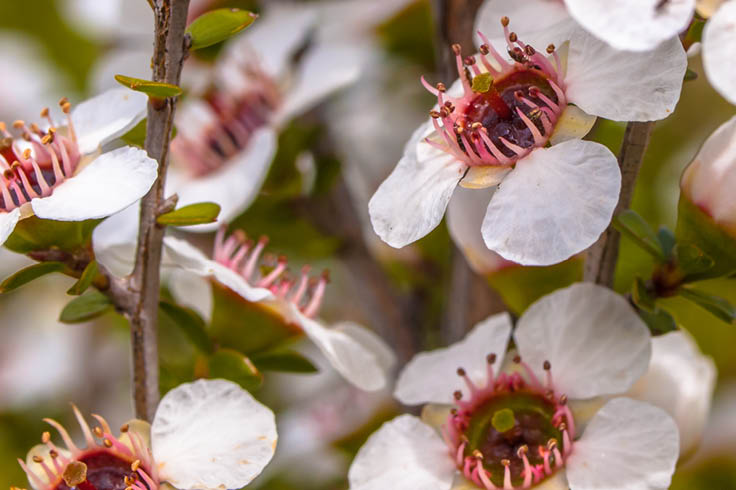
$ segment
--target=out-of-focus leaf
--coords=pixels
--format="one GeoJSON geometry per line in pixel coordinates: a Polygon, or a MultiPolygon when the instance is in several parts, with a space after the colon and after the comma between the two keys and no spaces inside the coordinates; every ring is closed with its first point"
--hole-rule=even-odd
{"type": "Polygon", "coordinates": [[[693,244],[689,243],[678,244],[675,249],[675,257],[676,263],[683,276],[683,280],[686,282],[705,279],[710,277],[714,277],[712,273],[715,263],[713,259],[703,252],[700,248],[693,244]]]}
{"type": "Polygon", "coordinates": [[[92,260],[85,268],[77,282],[67,291],[67,294],[72,295],[81,295],[89,288],[97,276],[99,271],[99,269],[96,261],[92,260]]]}
{"type": "Polygon", "coordinates": [[[89,245],[93,229],[99,224],[102,220],[88,220],[80,222],[44,220],[35,216],[31,216],[18,222],[13,232],[5,243],[5,247],[17,253],[26,254],[36,251],[55,249],[67,252],[74,252],[89,245]]]}
{"type": "Polygon", "coordinates": [[[612,225],[620,232],[636,242],[641,248],[659,260],[665,260],[666,258],[661,246],[659,237],[644,219],[634,211],[629,209],[624,211],[615,218],[612,225]]]}
{"type": "Polygon", "coordinates": [[[679,295],[688,300],[699,305],[699,306],[708,311],[723,321],[732,325],[736,324],[736,308],[728,301],[721,297],[691,288],[687,287],[683,287],[678,291],[679,295]]]}
{"type": "Polygon", "coordinates": [[[661,226],[657,232],[657,236],[660,247],[665,257],[668,261],[672,256],[674,248],[676,244],[676,239],[674,234],[668,227],[661,226]]]}
{"type": "Polygon", "coordinates": [[[209,358],[208,365],[210,378],[220,378],[227,379],[236,383],[245,389],[251,391],[258,388],[262,382],[262,375],[248,357],[232,349],[219,349],[209,358]]]}
{"type": "Polygon", "coordinates": [[[698,77],[698,73],[688,68],[684,76],[684,81],[692,81],[696,80],[698,77]]]}
{"type": "Polygon", "coordinates": [[[64,263],[58,262],[42,262],[27,267],[15,273],[4,280],[0,285],[0,294],[11,291],[28,283],[38,278],[51,273],[63,271],[66,267],[64,263]]]}
{"type": "Polygon", "coordinates": [[[195,50],[210,46],[225,41],[247,27],[257,18],[257,15],[249,11],[233,8],[222,8],[210,11],[200,16],[191,23],[187,29],[187,33],[191,36],[191,49],[195,50]]]}
{"type": "Polygon", "coordinates": [[[99,316],[105,313],[111,309],[113,305],[109,298],[100,292],[94,291],[78,297],[69,302],[62,311],[59,320],[64,323],[77,323],[84,322],[99,316]]]}
{"type": "Polygon", "coordinates": [[[204,320],[193,310],[171,303],[162,300],[159,304],[160,310],[184,333],[194,346],[204,353],[211,353],[214,349],[211,341],[206,331],[204,320]]]}
{"type": "Polygon", "coordinates": [[[725,230],[716,224],[714,220],[694,204],[686,196],[681,195],[678,206],[678,214],[676,232],[678,243],[690,243],[695,245],[714,261],[713,269],[709,271],[709,277],[725,276],[736,271],[736,237],[732,236],[725,230]]]}
{"type": "Polygon", "coordinates": [[[641,308],[637,310],[640,317],[647,325],[652,332],[656,334],[663,334],[677,329],[677,325],[673,317],[666,311],[656,306],[651,312],[641,308]]]}
{"type": "Polygon", "coordinates": [[[215,222],[220,211],[220,206],[212,202],[202,202],[188,205],[167,213],[158,216],[157,221],[160,225],[175,226],[185,226],[209,223],[215,222]]]}
{"type": "Polygon", "coordinates": [[[114,76],[116,81],[122,85],[131,89],[132,90],[144,93],[150,97],[159,98],[163,98],[174,97],[182,94],[183,90],[177,86],[172,84],[161,82],[157,82],[118,74],[114,76]]]}
{"type": "Polygon", "coordinates": [[[652,314],[656,308],[655,301],[656,299],[649,291],[641,278],[637,277],[632,288],[632,298],[635,304],[640,308],[652,314]]]}
{"type": "Polygon", "coordinates": [[[319,371],[317,367],[308,359],[298,352],[290,350],[275,350],[252,355],[251,359],[257,368],[266,371],[264,370],[300,373],[314,373],[319,371]]]}
{"type": "Polygon", "coordinates": [[[137,146],[138,147],[143,148],[145,141],[146,134],[147,128],[147,118],[144,118],[135,126],[126,133],[119,138],[129,145],[137,146]]]}

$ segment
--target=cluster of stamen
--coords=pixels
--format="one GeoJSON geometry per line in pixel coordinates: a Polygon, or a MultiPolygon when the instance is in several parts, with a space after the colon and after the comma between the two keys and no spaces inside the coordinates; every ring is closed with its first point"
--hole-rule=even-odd
{"type": "Polygon", "coordinates": [[[542,383],[530,368],[518,355],[514,360],[521,368],[520,372],[494,374],[495,354],[487,356],[487,384],[479,387],[468,377],[464,369],[458,369],[458,375],[462,377],[470,393],[470,400],[464,400],[462,391],[454,392],[455,405],[441,431],[457,467],[467,479],[486,490],[505,489],[527,489],[540,482],[560,469],[571,452],[575,431],[574,421],[565,395],[556,395],[548,361],[544,365],[547,379],[542,383]]]}
{"type": "Polygon", "coordinates": [[[238,230],[225,239],[225,227],[217,232],[214,251],[214,260],[239,274],[251,286],[269,289],[279,299],[293,303],[306,317],[314,317],[319,310],[329,278],[328,272],[324,271],[319,277],[311,277],[309,265],[302,266],[300,278],[294,278],[289,274],[287,257],[266,255],[261,259],[262,254],[268,242],[268,237],[262,236],[256,243],[248,239],[242,230],[238,230]]]}
{"type": "Polygon", "coordinates": [[[244,65],[239,65],[238,69],[243,81],[243,90],[237,92],[215,88],[203,97],[211,119],[204,131],[194,135],[180,133],[172,143],[172,151],[178,162],[187,166],[192,175],[200,177],[214,172],[228,164],[229,159],[247,147],[255,131],[269,123],[276,108],[280,105],[281,95],[274,81],[260,68],[256,62],[251,60],[244,65]]]}
{"type": "Polygon", "coordinates": [[[48,457],[45,458],[38,454],[33,455],[28,465],[23,460],[18,460],[36,490],[68,490],[75,488],[82,490],[158,490],[159,482],[151,453],[141,435],[130,429],[127,424],[120,428],[121,438],[115,437],[105,419],[98,415],[92,414],[99,424],[92,430],[76,407],[72,407],[85,437],[86,447],[79,448],[62,425],[51,419],[43,419],[58,431],[66,447],[60,449],[51,439],[50,432],[44,432],[40,441],[48,448],[48,457]],[[127,444],[121,441],[123,434],[127,436],[127,444]],[[40,468],[33,468],[28,466],[36,465],[40,468]]]}
{"type": "Polygon", "coordinates": [[[70,113],[71,105],[65,97],[59,103],[67,119],[68,135],[62,135],[57,129],[47,107],[42,110],[41,115],[48,123],[48,129],[42,129],[35,123],[28,125],[23,121],[17,120],[11,126],[21,132],[21,138],[30,145],[22,151],[4,122],[0,122],[0,169],[2,173],[0,180],[0,212],[10,212],[35,198],[46,197],[52,194],[54,188],[73,175],[79,163],[80,155],[70,113]]]}
{"type": "Polygon", "coordinates": [[[430,111],[434,128],[440,139],[427,138],[425,142],[453,155],[470,166],[482,166],[493,165],[510,166],[536,148],[544,146],[548,141],[561,114],[567,104],[561,60],[552,44],[546,50],[554,61],[523,42],[508,28],[509,20],[505,17],[501,20],[507,42],[510,61],[501,56],[484,35],[479,33],[483,41],[477,57],[463,57],[459,45],[453,45],[459,77],[463,87],[463,96],[451,97],[446,92],[446,87],[442,82],[433,87],[422,77],[423,86],[437,97],[439,107],[430,111]]]}

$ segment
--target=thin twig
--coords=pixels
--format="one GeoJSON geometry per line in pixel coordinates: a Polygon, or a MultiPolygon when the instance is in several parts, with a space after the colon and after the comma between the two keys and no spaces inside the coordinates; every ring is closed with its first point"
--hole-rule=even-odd
{"type": "MultiPolygon", "coordinates": [[[[614,217],[630,207],[637,178],[651,135],[655,122],[628,122],[619,155],[619,164],[622,176],[621,192],[618,203],[614,211],[614,217]]],[[[596,243],[588,249],[584,272],[584,280],[609,287],[613,287],[616,266],[618,258],[620,234],[610,225],[596,243]]]]}
{"type": "MultiPolygon", "coordinates": [[[[171,98],[164,101],[149,101],[145,148],[149,155],[159,162],[158,178],[149,192],[141,201],[140,224],[134,271],[130,279],[130,288],[133,292],[134,299],[132,307],[128,313],[131,329],[131,340],[133,364],[133,394],[136,417],[151,421],[159,399],[158,372],[157,324],[160,281],[160,266],[164,228],[156,224],[157,215],[164,198],[164,190],[168,159],[169,144],[172,136],[173,121],[177,98],[171,98]]],[[[152,57],[153,81],[162,82],[178,85],[184,60],[187,54],[189,40],[184,38],[189,0],[157,0],[154,4],[155,26],[154,52],[152,57]]]]}

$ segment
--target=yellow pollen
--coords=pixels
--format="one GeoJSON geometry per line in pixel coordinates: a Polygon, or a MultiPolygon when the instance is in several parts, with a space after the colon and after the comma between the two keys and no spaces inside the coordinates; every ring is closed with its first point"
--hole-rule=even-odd
{"type": "Polygon", "coordinates": [[[107,439],[104,439],[103,441],[103,445],[108,448],[111,448],[113,445],[111,441],[107,439]]]}
{"type": "Polygon", "coordinates": [[[43,444],[47,444],[50,440],[50,433],[47,431],[46,431],[42,433],[42,435],[41,439],[43,444]]]}
{"type": "Polygon", "coordinates": [[[33,461],[37,463],[41,463],[43,462],[43,458],[37,455],[34,455],[32,458],[33,461]]]}
{"type": "Polygon", "coordinates": [[[131,470],[135,472],[137,472],[139,467],[140,467],[140,460],[135,460],[131,465],[131,470]]]}
{"type": "Polygon", "coordinates": [[[17,129],[23,128],[25,124],[24,121],[20,120],[17,120],[13,122],[13,127],[17,129]]]}

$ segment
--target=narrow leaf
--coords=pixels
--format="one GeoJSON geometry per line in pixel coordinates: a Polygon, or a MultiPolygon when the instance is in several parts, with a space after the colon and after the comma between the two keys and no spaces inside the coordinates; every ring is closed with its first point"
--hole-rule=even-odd
{"type": "Polygon", "coordinates": [[[220,211],[220,205],[210,202],[204,202],[185,206],[170,212],[158,216],[157,221],[160,225],[177,226],[185,226],[210,223],[215,222],[220,211]]]}
{"type": "Polygon", "coordinates": [[[672,331],[677,330],[677,325],[673,317],[666,311],[657,307],[650,312],[643,309],[638,309],[638,313],[640,317],[647,325],[652,332],[656,334],[663,334],[672,331]]]}
{"type": "Polygon", "coordinates": [[[191,36],[191,49],[195,50],[210,46],[219,43],[228,39],[250,25],[257,17],[257,15],[248,11],[235,8],[223,8],[210,11],[200,16],[191,23],[187,29],[187,33],[191,36]]]}
{"type": "Polygon", "coordinates": [[[118,74],[114,77],[116,81],[122,85],[127,87],[132,90],[144,93],[152,97],[159,98],[165,98],[178,96],[183,92],[181,88],[175,85],[162,82],[156,82],[127,76],[118,74]]]}
{"type": "Polygon", "coordinates": [[[295,351],[281,349],[252,355],[251,359],[258,369],[263,370],[277,371],[297,373],[314,373],[319,371],[317,367],[308,359],[301,354],[295,351]]]}
{"type": "Polygon", "coordinates": [[[167,316],[185,334],[195,347],[204,353],[210,353],[214,350],[212,342],[207,333],[205,327],[205,322],[194,310],[164,301],[160,301],[159,305],[161,312],[167,316]]]}
{"type": "Polygon", "coordinates": [[[657,232],[657,236],[659,245],[666,259],[668,260],[672,257],[674,249],[676,245],[676,241],[674,233],[671,230],[664,226],[661,226],[657,232]]]}
{"type": "Polygon", "coordinates": [[[677,265],[685,281],[691,282],[708,278],[713,276],[709,272],[713,270],[715,263],[713,259],[702,251],[700,248],[693,244],[687,243],[679,243],[675,249],[675,257],[677,265]]]}
{"type": "Polygon", "coordinates": [[[77,282],[67,291],[67,294],[72,295],[80,295],[88,289],[98,275],[99,269],[96,261],[92,260],[85,268],[77,282]]]}
{"type": "Polygon", "coordinates": [[[644,250],[660,261],[665,260],[665,256],[660,244],[659,237],[644,219],[632,210],[625,210],[614,219],[613,224],[618,231],[632,239],[636,243],[644,250]]]}
{"type": "Polygon", "coordinates": [[[655,297],[650,292],[641,278],[637,277],[633,285],[632,292],[632,298],[634,302],[638,307],[651,313],[656,309],[655,302],[655,297]]]}
{"type": "Polygon", "coordinates": [[[27,267],[15,273],[4,280],[0,285],[0,293],[5,293],[13,290],[49,273],[60,272],[64,270],[66,266],[60,262],[41,262],[27,267]]]}
{"type": "Polygon", "coordinates": [[[60,321],[64,323],[78,323],[87,321],[103,314],[112,308],[112,304],[109,298],[100,292],[94,291],[76,298],[69,302],[62,311],[60,317],[60,321]]]}
{"type": "Polygon", "coordinates": [[[686,287],[681,287],[678,292],[680,296],[689,300],[711,313],[725,322],[732,325],[736,324],[736,308],[723,298],[701,291],[686,287]]]}
{"type": "Polygon", "coordinates": [[[227,379],[236,383],[247,390],[252,390],[258,388],[262,381],[262,375],[248,357],[232,349],[220,349],[211,356],[208,363],[210,378],[222,378],[227,379]]]}

